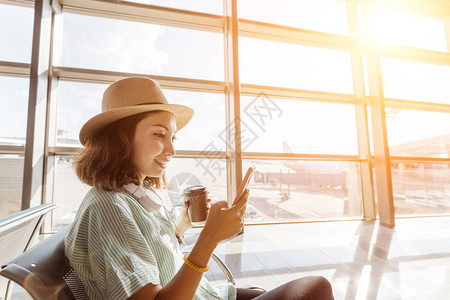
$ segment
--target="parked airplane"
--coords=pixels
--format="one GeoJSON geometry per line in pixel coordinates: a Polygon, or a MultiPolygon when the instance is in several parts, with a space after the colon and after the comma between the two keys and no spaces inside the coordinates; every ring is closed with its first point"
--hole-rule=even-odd
{"type": "MultiPolygon", "coordinates": [[[[266,172],[257,169],[255,176],[255,182],[269,183],[273,186],[289,185],[306,186],[314,188],[338,189],[342,189],[346,187],[348,174],[351,166],[349,162],[312,162],[304,161],[304,162],[289,160],[284,160],[278,172],[273,170],[266,172]]],[[[282,142],[284,153],[294,153],[287,142],[282,142]]]]}

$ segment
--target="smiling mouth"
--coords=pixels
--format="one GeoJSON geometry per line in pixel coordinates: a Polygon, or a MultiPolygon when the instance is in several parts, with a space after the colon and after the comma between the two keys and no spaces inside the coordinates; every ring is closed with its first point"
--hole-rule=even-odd
{"type": "Polygon", "coordinates": [[[167,162],[162,162],[155,159],[154,161],[162,168],[165,169],[166,168],[167,162]]]}

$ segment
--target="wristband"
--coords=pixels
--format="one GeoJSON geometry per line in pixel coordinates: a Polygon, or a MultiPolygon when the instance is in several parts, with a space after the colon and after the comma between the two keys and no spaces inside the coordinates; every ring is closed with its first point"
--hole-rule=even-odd
{"type": "Polygon", "coordinates": [[[209,265],[207,265],[207,266],[203,268],[195,265],[189,261],[187,257],[189,256],[187,255],[185,255],[184,258],[184,260],[186,264],[187,265],[194,270],[200,272],[207,272],[209,269],[209,265]]]}

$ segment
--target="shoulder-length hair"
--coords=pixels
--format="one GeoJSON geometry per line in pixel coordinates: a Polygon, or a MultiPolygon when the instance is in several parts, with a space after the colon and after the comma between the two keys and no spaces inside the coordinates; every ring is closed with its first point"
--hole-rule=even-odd
{"type": "MultiPolygon", "coordinates": [[[[126,184],[133,183],[139,185],[140,174],[133,162],[132,156],[133,152],[132,144],[134,137],[137,124],[145,117],[153,112],[146,112],[123,118],[112,123],[102,130],[92,139],[86,143],[85,147],[78,152],[75,158],[74,168],[77,175],[82,182],[91,186],[95,186],[108,191],[119,191],[122,186],[126,184]]],[[[149,184],[156,188],[167,188],[167,182],[165,173],[160,177],[146,177],[143,184],[149,184]]]]}

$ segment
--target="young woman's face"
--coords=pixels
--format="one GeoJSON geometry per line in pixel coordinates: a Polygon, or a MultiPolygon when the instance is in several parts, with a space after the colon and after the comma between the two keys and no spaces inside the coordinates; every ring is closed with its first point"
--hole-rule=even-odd
{"type": "Polygon", "coordinates": [[[141,175],[141,183],[146,176],[151,177],[160,177],[163,173],[166,167],[166,165],[175,153],[173,143],[177,130],[175,119],[170,112],[161,111],[151,113],[139,122],[136,127],[133,143],[133,163],[141,175]]]}

